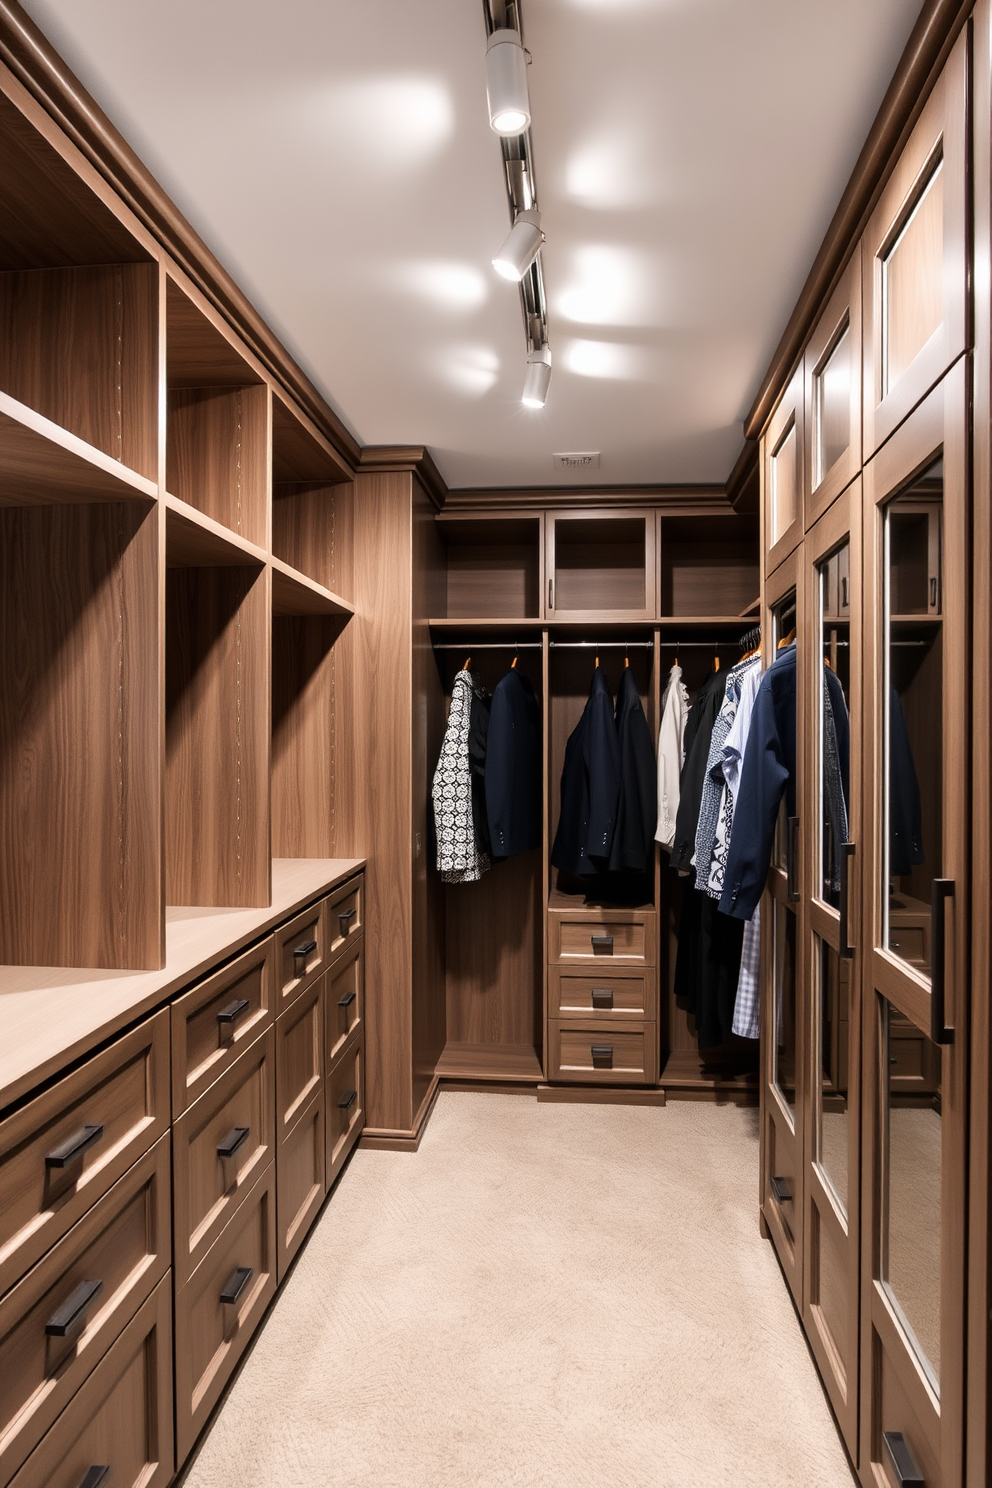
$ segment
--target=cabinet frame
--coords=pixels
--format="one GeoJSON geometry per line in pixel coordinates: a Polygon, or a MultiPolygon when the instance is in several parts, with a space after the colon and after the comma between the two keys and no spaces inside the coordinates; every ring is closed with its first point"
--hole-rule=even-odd
{"type": "Polygon", "coordinates": [[[811,528],[861,469],[862,451],[862,312],[861,253],[856,250],[821,315],[808,343],[804,359],[804,404],[805,414],[804,493],[805,527],[811,528]],[[844,332],[845,323],[850,337],[851,381],[849,400],[849,441],[845,450],[828,469],[819,472],[817,467],[818,421],[816,406],[817,380],[844,332]]]}
{"type": "Polygon", "coordinates": [[[546,614],[550,623],[597,621],[610,622],[634,622],[654,619],[658,611],[657,517],[654,508],[628,508],[606,509],[574,508],[555,509],[547,511],[545,528],[546,558],[542,614],[546,614]],[[557,529],[560,522],[613,522],[624,520],[644,521],[644,603],[642,607],[628,609],[602,608],[563,608],[558,603],[558,584],[556,568],[557,529]]]}
{"type": "Polygon", "coordinates": [[[764,557],[764,573],[771,576],[802,540],[804,519],[805,425],[804,372],[801,363],[795,370],[772,415],[762,437],[760,449],[761,495],[765,552],[764,557]],[[795,475],[796,485],[794,517],[773,541],[772,534],[776,532],[775,508],[776,460],[790,430],[794,429],[796,442],[795,475]]]}

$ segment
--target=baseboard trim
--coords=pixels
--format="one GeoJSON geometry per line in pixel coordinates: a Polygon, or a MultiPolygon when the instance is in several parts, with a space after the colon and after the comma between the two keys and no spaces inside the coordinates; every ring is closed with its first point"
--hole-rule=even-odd
{"type": "Polygon", "coordinates": [[[396,1129],[365,1128],[358,1142],[358,1146],[365,1149],[376,1150],[417,1152],[434,1107],[440,1087],[439,1077],[434,1074],[412,1128],[408,1130],[396,1129]]]}
{"type": "Polygon", "coordinates": [[[537,1089],[537,1101],[544,1103],[620,1104],[660,1107],[666,1105],[666,1093],[664,1089],[652,1088],[616,1088],[596,1086],[575,1086],[538,1084],[537,1089]]]}

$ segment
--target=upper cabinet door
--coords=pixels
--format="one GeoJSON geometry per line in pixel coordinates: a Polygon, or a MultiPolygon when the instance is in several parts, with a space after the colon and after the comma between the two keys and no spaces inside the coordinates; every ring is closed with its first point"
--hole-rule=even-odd
{"type": "Polygon", "coordinates": [[[966,195],[968,30],[959,38],[880,199],[863,238],[864,344],[864,457],[866,462],[967,347],[966,195]]]}
{"type": "Polygon", "coordinates": [[[765,529],[764,538],[766,574],[770,574],[797,546],[803,535],[805,446],[804,427],[803,365],[799,365],[769,422],[762,440],[761,474],[765,529]]]}
{"type": "Polygon", "coordinates": [[[654,511],[620,509],[604,514],[579,509],[549,513],[547,520],[547,616],[550,621],[598,620],[603,621],[652,619],[658,611],[655,518],[654,511]]]}
{"type": "Polygon", "coordinates": [[[862,334],[861,252],[856,252],[821,316],[807,348],[804,363],[805,430],[805,526],[809,530],[861,469],[862,334]]]}

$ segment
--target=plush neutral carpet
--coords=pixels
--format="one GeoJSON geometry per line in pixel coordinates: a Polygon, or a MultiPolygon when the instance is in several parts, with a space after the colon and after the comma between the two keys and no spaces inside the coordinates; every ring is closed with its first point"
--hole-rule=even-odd
{"type": "Polygon", "coordinates": [[[417,1155],[358,1151],[326,1209],[186,1480],[190,1488],[602,1488],[851,1488],[853,1480],[771,1247],[758,1236],[756,1111],[681,1102],[661,1108],[541,1104],[523,1095],[444,1093],[417,1155]]]}

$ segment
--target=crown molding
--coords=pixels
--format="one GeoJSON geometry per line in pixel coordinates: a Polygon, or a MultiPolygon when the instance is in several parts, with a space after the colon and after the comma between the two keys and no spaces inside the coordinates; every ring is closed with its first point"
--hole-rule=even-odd
{"type": "Polygon", "coordinates": [[[728,501],[724,486],[711,484],[683,484],[580,487],[463,488],[448,491],[443,513],[451,515],[498,507],[502,511],[518,511],[572,508],[649,507],[660,509],[670,515],[697,514],[707,511],[732,515],[734,510],[728,501]]]}
{"type": "Polygon", "coordinates": [[[426,446],[406,446],[366,446],[361,450],[358,465],[358,473],[398,473],[409,472],[416,475],[432,502],[439,511],[443,508],[449,493],[447,486],[426,446]]]}

